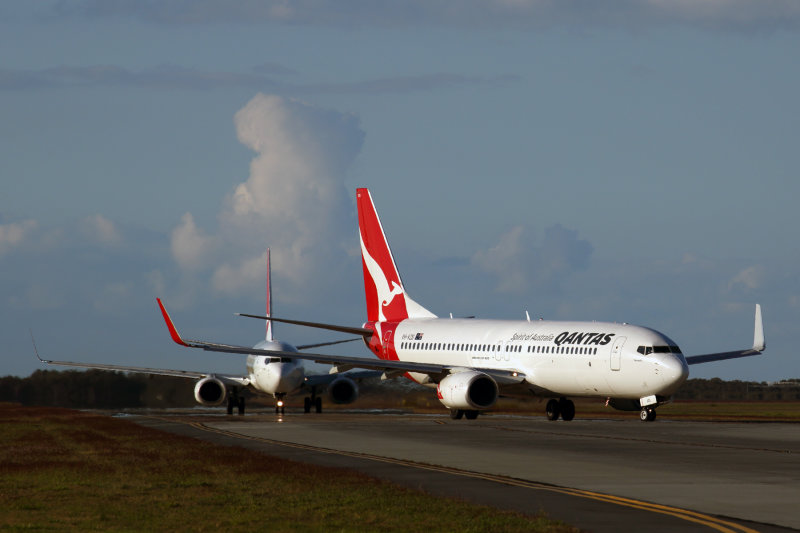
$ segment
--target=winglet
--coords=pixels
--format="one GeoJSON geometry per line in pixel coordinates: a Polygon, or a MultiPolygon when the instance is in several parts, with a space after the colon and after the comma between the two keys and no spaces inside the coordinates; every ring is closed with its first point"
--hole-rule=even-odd
{"type": "Polygon", "coordinates": [[[180,345],[187,347],[191,347],[190,345],[183,341],[161,300],[157,297],[157,301],[173,341],[180,345]]]}
{"type": "Polygon", "coordinates": [[[32,330],[29,330],[30,332],[32,342],[34,349],[35,354],[37,358],[38,359],[43,363],[49,363],[49,361],[41,358],[38,351],[33,334],[32,330]]]}
{"type": "Polygon", "coordinates": [[[766,346],[764,337],[762,315],[761,308],[760,304],[756,304],[755,315],[754,338],[753,350],[760,351],[758,352],[764,351],[766,346]]]}

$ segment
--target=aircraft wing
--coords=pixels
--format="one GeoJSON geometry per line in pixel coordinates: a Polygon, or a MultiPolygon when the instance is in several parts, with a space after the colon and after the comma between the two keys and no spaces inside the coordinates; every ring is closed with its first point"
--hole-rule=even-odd
{"type": "MultiPolygon", "coordinates": [[[[334,365],[339,373],[354,368],[358,368],[379,371],[388,375],[397,375],[409,372],[427,374],[436,382],[451,373],[461,371],[464,367],[428,363],[335,355],[257,349],[252,347],[223,344],[194,340],[186,340],[181,337],[160,299],[157,299],[161,311],[173,341],[182,346],[202,349],[208,351],[248,355],[261,355],[273,357],[284,357],[309,360],[322,364],[334,365]]],[[[480,371],[489,375],[499,383],[504,384],[519,383],[525,380],[525,374],[509,370],[480,368],[480,371]]],[[[372,330],[365,330],[372,334],[372,330]]]]}
{"type": "Polygon", "coordinates": [[[339,377],[346,377],[353,380],[358,380],[370,378],[377,378],[381,376],[382,372],[371,370],[366,370],[362,371],[352,371],[345,373],[336,372],[328,374],[320,374],[310,375],[305,377],[305,383],[311,386],[328,385],[339,377]]]}
{"type": "Polygon", "coordinates": [[[249,384],[249,379],[243,376],[180,370],[152,368],[106,364],[65,361],[61,361],[42,359],[39,354],[34,341],[34,348],[38,359],[45,364],[80,368],[93,369],[155,375],[170,376],[191,379],[201,379],[209,376],[213,376],[228,384],[245,386],[249,384]]]}
{"type": "Polygon", "coordinates": [[[753,347],[749,349],[692,356],[686,357],[686,361],[688,365],[698,364],[715,361],[758,355],[764,351],[766,346],[763,330],[763,324],[760,304],[756,304],[753,347]]]}
{"type": "Polygon", "coordinates": [[[330,341],[321,343],[304,345],[300,345],[296,346],[297,350],[304,350],[326,346],[334,345],[339,344],[362,340],[362,336],[357,338],[354,338],[336,341],[330,341]]]}

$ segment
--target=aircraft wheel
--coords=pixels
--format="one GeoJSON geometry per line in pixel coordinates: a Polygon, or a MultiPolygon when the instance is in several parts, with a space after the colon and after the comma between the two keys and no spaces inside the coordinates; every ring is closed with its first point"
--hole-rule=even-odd
{"type": "Polygon", "coordinates": [[[233,414],[234,402],[234,398],[230,397],[228,398],[227,407],[227,412],[228,416],[233,414]]]}
{"type": "Polygon", "coordinates": [[[561,398],[559,402],[559,408],[561,412],[561,418],[565,421],[570,421],[574,419],[575,413],[575,408],[574,403],[570,400],[565,398],[561,398]]]}
{"type": "Polygon", "coordinates": [[[656,410],[652,408],[642,408],[640,412],[640,420],[644,422],[653,422],[656,418],[656,410]]]}
{"type": "Polygon", "coordinates": [[[239,415],[244,415],[245,413],[245,399],[244,397],[240,397],[237,402],[238,412],[239,415]]]}
{"type": "Polygon", "coordinates": [[[311,401],[310,397],[305,397],[304,400],[304,413],[310,413],[311,407],[311,401]]]}
{"type": "Polygon", "coordinates": [[[317,397],[316,399],[315,397],[315,409],[316,413],[321,413],[322,411],[322,399],[321,397],[317,397]]]}
{"type": "Polygon", "coordinates": [[[478,410],[465,410],[464,413],[465,418],[469,420],[474,420],[478,418],[479,412],[478,410]]]}
{"type": "Polygon", "coordinates": [[[559,404],[558,400],[552,399],[547,402],[546,408],[546,415],[548,420],[553,421],[558,420],[560,413],[559,404]]]}
{"type": "Polygon", "coordinates": [[[464,411],[460,409],[451,409],[450,412],[450,418],[454,420],[460,420],[464,415],[464,411]]]}

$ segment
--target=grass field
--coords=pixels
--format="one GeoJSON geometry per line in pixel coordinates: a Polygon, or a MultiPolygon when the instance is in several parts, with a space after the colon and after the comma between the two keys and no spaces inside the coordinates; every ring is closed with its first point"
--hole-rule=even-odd
{"type": "Polygon", "coordinates": [[[248,529],[279,531],[506,531],[565,532],[577,530],[542,517],[527,516],[430,496],[348,471],[296,463],[237,448],[219,446],[146,428],[128,421],[66,409],[25,407],[0,403],[0,530],[21,531],[240,531],[248,529]]]}

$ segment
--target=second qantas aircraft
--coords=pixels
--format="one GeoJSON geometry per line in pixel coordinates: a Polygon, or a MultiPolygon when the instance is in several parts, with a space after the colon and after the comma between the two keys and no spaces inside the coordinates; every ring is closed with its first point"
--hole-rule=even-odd
{"type": "Polygon", "coordinates": [[[438,398],[454,418],[474,418],[494,405],[502,390],[523,390],[549,399],[546,409],[548,419],[572,420],[576,412],[570,397],[600,397],[616,409],[640,411],[642,421],[654,421],[657,406],[667,402],[689,375],[689,365],[758,354],[765,348],[760,306],[756,305],[754,341],[750,349],[685,357],[675,342],[663,334],[650,328],[618,323],[563,321],[522,321],[439,318],[411,298],[402,282],[369,191],[363,187],[356,192],[367,312],[367,321],[359,328],[252,315],[246,316],[358,334],[378,359],[305,353],[275,349],[262,349],[182,339],[162,305],[162,311],[173,340],[181,345],[213,351],[276,358],[305,359],[331,365],[331,374],[358,368],[382,371],[385,378],[404,376],[418,383],[436,388],[438,398]]]}

